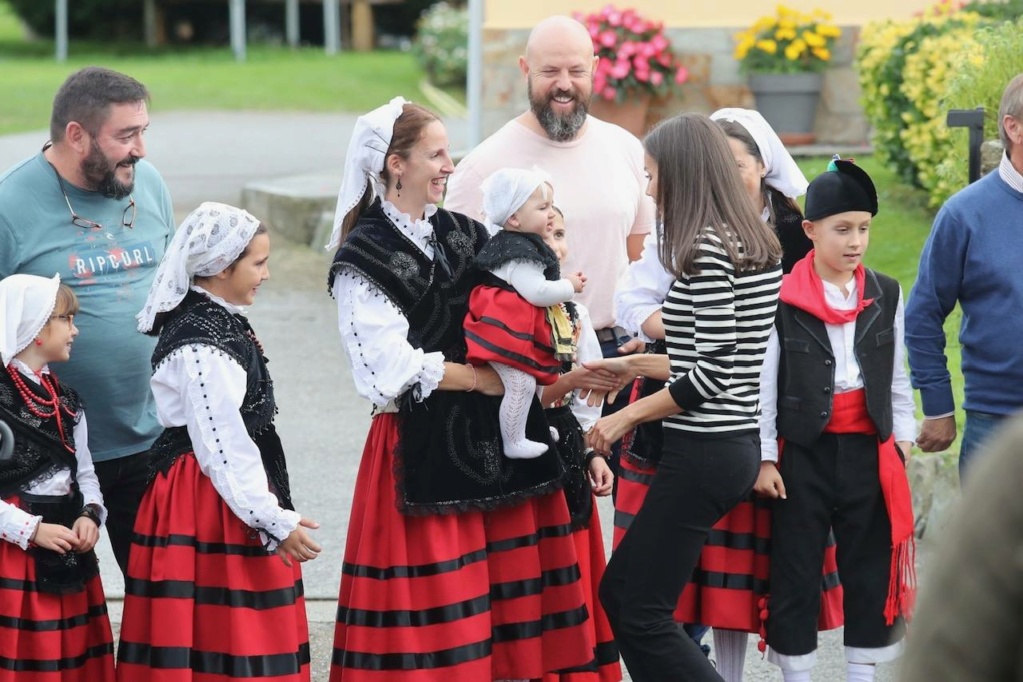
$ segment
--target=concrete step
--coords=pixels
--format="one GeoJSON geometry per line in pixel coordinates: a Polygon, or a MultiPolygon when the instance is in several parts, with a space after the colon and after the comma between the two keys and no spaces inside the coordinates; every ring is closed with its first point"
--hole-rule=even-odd
{"type": "Polygon", "coordinates": [[[295,242],[321,248],[329,235],[329,229],[319,242],[324,215],[329,214],[331,221],[337,201],[337,195],[341,180],[341,173],[324,172],[281,177],[250,182],[243,185],[241,206],[254,215],[267,222],[275,231],[295,242]]]}

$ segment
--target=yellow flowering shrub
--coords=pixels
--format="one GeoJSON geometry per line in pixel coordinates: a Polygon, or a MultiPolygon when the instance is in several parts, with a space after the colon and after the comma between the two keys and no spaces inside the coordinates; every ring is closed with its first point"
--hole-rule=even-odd
{"type": "Polygon", "coordinates": [[[863,95],[862,100],[865,114],[873,129],[872,142],[879,157],[906,182],[929,191],[931,205],[940,204],[955,188],[937,172],[939,164],[948,154],[952,140],[945,124],[947,107],[942,101],[952,76],[976,59],[983,49],[974,36],[983,19],[978,14],[959,11],[951,2],[943,2],[918,17],[907,20],[891,20],[868,24],[862,31],[856,57],[856,66],[863,95]]]}
{"type": "MultiPolygon", "coordinates": [[[[998,111],[1003,90],[1010,80],[1023,71],[1023,18],[997,24],[979,31],[975,41],[984,49],[967,57],[965,68],[958,69],[951,75],[943,101],[948,109],[971,109],[981,106],[985,108],[984,139],[998,139],[998,111]]],[[[968,183],[968,136],[964,129],[949,130],[951,137],[948,152],[936,169],[940,182],[939,187],[950,195],[968,183]]]]}
{"type": "Polygon", "coordinates": [[[734,55],[743,71],[749,73],[787,73],[817,71],[823,70],[831,60],[834,42],[841,34],[841,30],[832,23],[831,15],[821,10],[805,13],[778,4],[775,14],[761,17],[749,28],[735,35],[736,44],[734,55]]]}

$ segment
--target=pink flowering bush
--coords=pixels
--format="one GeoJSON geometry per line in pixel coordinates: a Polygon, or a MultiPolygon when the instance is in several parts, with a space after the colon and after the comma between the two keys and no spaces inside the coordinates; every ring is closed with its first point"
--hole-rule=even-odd
{"type": "Polygon", "coordinates": [[[594,78],[594,94],[607,100],[622,102],[630,95],[648,93],[656,97],[668,96],[676,86],[688,80],[688,70],[679,63],[665,34],[663,22],[655,22],[645,19],[633,9],[620,10],[612,5],[608,5],[592,14],[574,13],[574,17],[586,26],[592,39],[595,53],[599,58],[594,78]]]}

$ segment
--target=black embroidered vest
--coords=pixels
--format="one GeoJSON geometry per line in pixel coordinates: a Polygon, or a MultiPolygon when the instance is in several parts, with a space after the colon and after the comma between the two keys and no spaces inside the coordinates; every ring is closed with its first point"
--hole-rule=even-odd
{"type": "MultiPolygon", "coordinates": [[[[267,361],[246,318],[230,311],[199,293],[191,290],[182,302],[164,319],[152,360],[154,371],[174,350],[191,345],[203,345],[212,347],[234,359],[246,372],[246,391],[240,411],[247,432],[259,449],[271,489],[282,508],[293,510],[289,480],[284,453],[273,423],[277,411],[272,381],[266,365],[267,361]]],[[[166,428],[154,443],[150,451],[150,474],[165,473],[179,456],[193,449],[185,426],[166,428]]]]}
{"type": "MultiPolygon", "coordinates": [[[[489,509],[561,487],[564,470],[553,447],[544,456],[531,460],[510,460],[503,455],[497,414],[501,399],[476,392],[434,390],[425,400],[419,401],[419,386],[413,386],[399,398],[399,444],[395,453],[396,478],[399,486],[398,507],[408,514],[451,513],[473,508],[489,509]]],[[[439,209],[430,219],[438,248],[443,249],[451,266],[451,274],[430,259],[386,218],[378,200],[364,213],[335,256],[328,277],[328,290],[341,269],[353,271],[379,288],[405,316],[409,323],[408,343],[427,352],[441,352],[447,361],[464,362],[466,352],[462,329],[470,292],[480,277],[472,262],[488,240],[485,227],[463,215],[439,209]]],[[[533,402],[527,423],[527,438],[550,442],[549,428],[538,401],[533,402]]]]}
{"type": "MultiPolygon", "coordinates": [[[[8,424],[14,435],[14,448],[11,458],[0,462],[0,497],[5,497],[18,492],[24,486],[51,469],[70,469],[74,478],[77,472],[77,460],[73,450],[75,446],[73,430],[76,419],[61,413],[65,438],[62,443],[55,416],[45,420],[32,414],[27,408],[6,368],[0,368],[0,418],[8,424]]],[[[80,398],[73,390],[60,384],[55,376],[50,374],[62,403],[74,415],[82,408],[80,398]]],[[[51,398],[43,388],[26,378],[25,385],[36,395],[47,400],[51,398]]]]}
{"type": "Polygon", "coordinates": [[[480,252],[475,261],[476,268],[491,271],[512,261],[528,261],[536,263],[543,268],[545,279],[552,281],[560,279],[560,266],[556,255],[539,235],[501,230],[489,240],[480,252]]]}
{"type": "MultiPolygon", "coordinates": [[[[835,373],[835,362],[825,325],[820,319],[789,305],[780,302],[776,321],[781,349],[778,388],[778,413],[777,424],[779,436],[810,449],[831,418],[835,373]]],[[[882,441],[892,434],[893,422],[891,393],[895,351],[895,334],[894,323],[899,294],[899,285],[894,279],[867,269],[863,297],[875,299],[858,316],[855,324],[854,351],[863,378],[868,412],[882,441]]]]}

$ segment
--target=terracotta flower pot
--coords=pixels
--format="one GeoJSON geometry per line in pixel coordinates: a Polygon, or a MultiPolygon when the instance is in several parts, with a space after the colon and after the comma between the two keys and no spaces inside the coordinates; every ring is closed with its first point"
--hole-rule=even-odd
{"type": "Polygon", "coordinates": [[[589,113],[595,117],[604,121],[618,125],[640,138],[647,132],[646,123],[651,101],[651,95],[647,93],[628,95],[625,101],[620,103],[607,100],[599,96],[594,96],[590,104],[589,113]]]}

